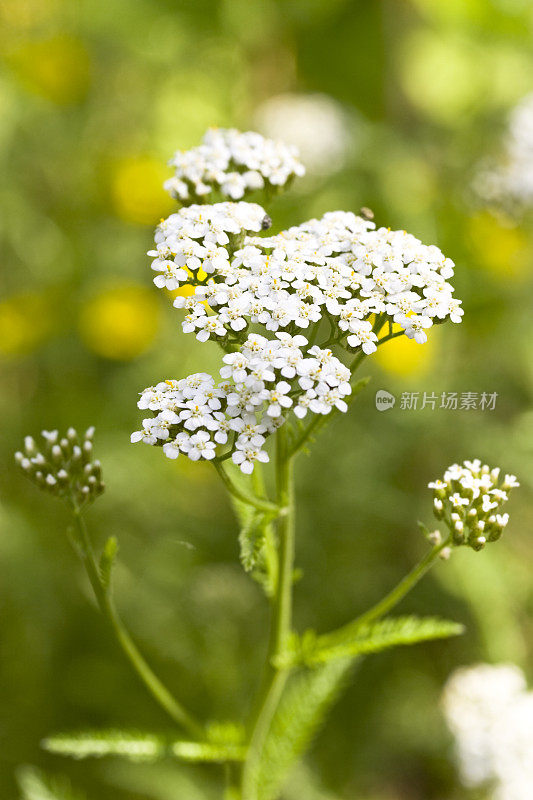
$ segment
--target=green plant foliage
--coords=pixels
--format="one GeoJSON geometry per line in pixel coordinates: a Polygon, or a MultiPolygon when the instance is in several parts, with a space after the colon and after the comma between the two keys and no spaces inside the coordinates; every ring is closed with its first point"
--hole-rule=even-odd
{"type": "Polygon", "coordinates": [[[354,658],[336,659],[313,670],[298,672],[290,681],[285,690],[271,726],[254,778],[258,800],[276,800],[287,774],[299,757],[308,747],[327,713],[340,694],[354,662],[354,658]]]}
{"type": "Polygon", "coordinates": [[[24,765],[17,770],[17,781],[21,794],[21,800],[85,800],[84,795],[73,789],[68,778],[61,776],[48,776],[33,766],[29,765],[24,765]]]}
{"type": "Polygon", "coordinates": [[[166,757],[175,757],[182,761],[196,763],[218,763],[243,760],[246,750],[235,742],[236,737],[235,730],[218,726],[211,742],[200,742],[175,740],[154,733],[111,730],[82,732],[73,734],[59,734],[46,738],[42,743],[43,748],[52,753],[73,758],[77,760],[110,756],[124,758],[133,762],[150,762],[166,757]]]}
{"type": "Polygon", "coordinates": [[[241,562],[246,572],[253,572],[258,566],[260,562],[262,550],[265,542],[265,527],[264,514],[257,512],[250,516],[249,522],[241,530],[239,535],[240,553],[241,562]]]}
{"type": "MultiPolygon", "coordinates": [[[[277,568],[274,541],[274,534],[273,527],[268,515],[254,509],[231,494],[231,502],[240,527],[239,537],[240,555],[241,564],[246,572],[263,587],[266,594],[270,597],[274,594],[277,577],[277,568]]],[[[245,490],[249,489],[249,480],[238,470],[232,470],[232,479],[237,486],[245,490]]],[[[254,475],[253,480],[257,481],[259,477],[254,475]]]]}
{"type": "Polygon", "coordinates": [[[117,756],[136,762],[153,761],[166,755],[168,751],[165,739],[157,734],[140,732],[131,732],[115,730],[103,730],[74,733],[56,734],[43,740],[42,747],[49,752],[59,755],[67,756],[77,760],[92,757],[117,756]]]}
{"type": "Polygon", "coordinates": [[[395,618],[387,618],[351,631],[334,633],[318,637],[314,646],[302,647],[302,658],[310,666],[352,656],[375,653],[388,648],[404,645],[412,645],[420,642],[457,636],[464,632],[464,626],[456,622],[434,618],[420,618],[410,616],[395,618]]]}
{"type": "Polygon", "coordinates": [[[244,747],[232,744],[218,744],[182,741],[177,741],[172,744],[170,749],[172,754],[181,760],[193,763],[222,763],[230,761],[243,761],[246,751],[244,747]]]}

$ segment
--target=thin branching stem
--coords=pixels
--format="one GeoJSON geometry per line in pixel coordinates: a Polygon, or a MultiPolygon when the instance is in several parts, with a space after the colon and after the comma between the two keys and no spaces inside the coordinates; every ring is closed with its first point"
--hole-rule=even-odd
{"type": "Polygon", "coordinates": [[[229,492],[239,500],[263,512],[276,516],[283,515],[285,509],[281,506],[275,504],[246,492],[236,485],[230,477],[221,462],[214,459],[212,462],[215,468],[229,492]]]}
{"type": "Polygon", "coordinates": [[[76,539],[79,553],[95,595],[99,608],[108,622],[128,660],[150,693],[162,708],[167,712],[174,722],[187,731],[194,737],[202,738],[205,734],[203,728],[177,700],[154,673],[136,646],[118,615],[109,591],[103,584],[97,564],[91,542],[83,516],[78,508],[73,508],[74,523],[76,528],[76,539]]]}
{"type": "Polygon", "coordinates": [[[407,595],[434,564],[444,549],[450,545],[451,537],[450,535],[440,543],[434,546],[402,580],[381,600],[365,612],[346,625],[334,631],[330,634],[326,634],[325,639],[329,636],[336,637],[340,635],[346,636],[356,632],[362,627],[375,621],[383,616],[391,610],[407,595]]]}

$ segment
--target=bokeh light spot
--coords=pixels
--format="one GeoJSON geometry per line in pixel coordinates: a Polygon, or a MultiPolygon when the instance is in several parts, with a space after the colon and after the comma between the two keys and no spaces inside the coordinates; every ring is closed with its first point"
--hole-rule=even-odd
{"type": "Polygon", "coordinates": [[[19,294],[0,302],[0,354],[7,356],[13,356],[26,354],[34,350],[49,334],[52,328],[52,314],[46,299],[40,295],[32,294],[19,294]]]}
{"type": "Polygon", "coordinates": [[[90,84],[90,57],[82,42],[75,38],[67,35],[61,35],[45,40],[26,42],[8,56],[8,60],[22,84],[30,91],[60,105],[67,105],[82,101],[86,95],[90,84]]]}
{"type": "Polygon", "coordinates": [[[153,225],[161,218],[176,210],[176,205],[162,189],[162,184],[169,176],[169,171],[160,160],[145,156],[122,159],[116,166],[113,173],[111,187],[112,203],[117,214],[127,222],[146,225],[153,225]]]}
{"type": "MultiPolygon", "coordinates": [[[[424,344],[419,344],[413,340],[409,339],[404,335],[380,345],[375,355],[375,359],[384,370],[394,375],[403,376],[426,374],[434,364],[437,348],[435,341],[434,331],[429,330],[428,335],[428,341],[424,344]]],[[[395,332],[401,330],[400,326],[395,324],[393,328],[395,332]]]]}
{"type": "Polygon", "coordinates": [[[500,280],[505,281],[511,280],[522,281],[530,276],[531,250],[528,238],[525,233],[521,230],[487,212],[483,212],[471,218],[469,224],[470,244],[481,266],[485,268],[500,280]]]}
{"type": "Polygon", "coordinates": [[[79,328],[81,337],[87,347],[93,352],[108,359],[121,360],[131,360],[146,351],[152,343],[157,333],[159,322],[159,303],[151,290],[141,286],[127,285],[104,290],[87,302],[80,315],[79,328]]]}

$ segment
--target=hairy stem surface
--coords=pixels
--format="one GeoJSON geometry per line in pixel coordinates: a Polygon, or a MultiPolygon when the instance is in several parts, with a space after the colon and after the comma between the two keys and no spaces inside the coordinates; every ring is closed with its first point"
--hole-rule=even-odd
{"type": "Polygon", "coordinates": [[[276,468],[277,502],[280,507],[286,509],[286,513],[278,518],[279,570],[276,591],[273,601],[271,631],[267,656],[266,672],[258,712],[253,720],[248,753],[243,772],[243,800],[256,800],[257,795],[256,776],[264,745],[269,732],[271,723],[279,703],[290,669],[278,665],[277,658],[282,655],[292,628],[292,598],[295,540],[294,465],[289,449],[288,432],[282,427],[277,431],[276,468]]]}

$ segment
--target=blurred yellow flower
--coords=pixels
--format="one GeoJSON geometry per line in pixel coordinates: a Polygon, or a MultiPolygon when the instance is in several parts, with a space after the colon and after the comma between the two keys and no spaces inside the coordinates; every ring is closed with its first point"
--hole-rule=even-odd
{"type": "MultiPolygon", "coordinates": [[[[428,341],[422,345],[404,336],[399,337],[379,346],[374,357],[381,367],[389,373],[400,376],[417,375],[425,373],[432,367],[436,354],[435,331],[431,330],[428,333],[428,341]]],[[[399,325],[393,324],[394,333],[402,329],[399,325]]]]}
{"type": "Polygon", "coordinates": [[[140,355],[149,348],[157,333],[159,321],[159,306],[156,296],[147,288],[134,285],[123,285],[104,290],[87,302],[80,314],[79,327],[81,338],[89,349],[95,353],[106,358],[120,360],[130,360],[140,355]]]}
{"type": "Polygon", "coordinates": [[[484,267],[499,279],[506,282],[510,280],[520,281],[530,277],[531,247],[527,235],[520,229],[504,222],[488,212],[483,212],[470,219],[469,224],[470,244],[481,266],[484,267]]]}
{"type": "Polygon", "coordinates": [[[57,104],[69,104],[81,101],[86,95],[90,81],[90,58],[82,42],[71,36],[61,35],[45,40],[27,42],[9,54],[8,60],[21,81],[29,90],[46,98],[57,104]]]}
{"type": "Polygon", "coordinates": [[[52,317],[49,306],[44,297],[33,294],[18,294],[0,302],[0,354],[7,356],[14,356],[24,354],[32,351],[48,336],[52,327],[52,317]]]}
{"type": "Polygon", "coordinates": [[[126,221],[139,224],[154,225],[158,222],[160,218],[166,216],[176,210],[176,203],[163,191],[162,184],[169,176],[168,170],[159,160],[146,156],[125,158],[117,164],[112,175],[111,192],[113,205],[118,215],[126,221]]]}

